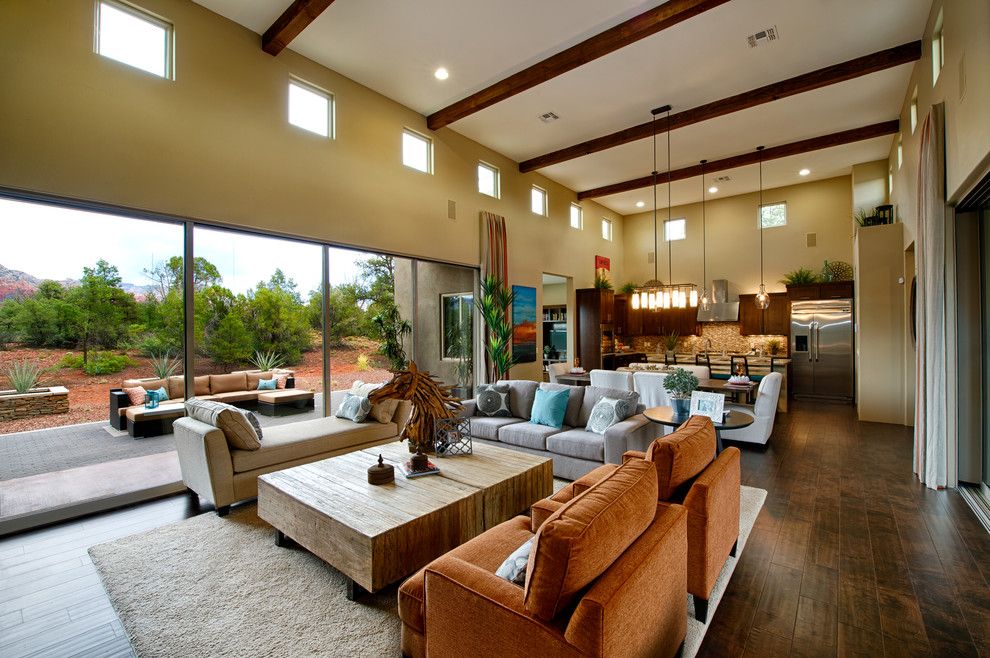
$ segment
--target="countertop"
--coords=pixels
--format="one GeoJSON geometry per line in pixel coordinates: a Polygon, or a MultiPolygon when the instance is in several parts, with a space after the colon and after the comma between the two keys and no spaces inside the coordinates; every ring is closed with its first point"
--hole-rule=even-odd
{"type": "MultiPolygon", "coordinates": [[[[724,357],[721,353],[713,353],[708,357],[711,363],[726,364],[730,363],[732,356],[746,356],[749,364],[756,365],[769,365],[771,361],[771,356],[759,356],[748,354],[725,353],[724,357]]],[[[695,363],[696,354],[692,353],[676,353],[678,363],[691,364],[695,363]]],[[[773,356],[773,364],[780,365],[788,364],[792,361],[789,357],[781,356],[773,356]]],[[[661,353],[647,353],[648,360],[663,361],[665,356],[661,353]]],[[[703,353],[698,354],[703,357],[703,353]]]]}

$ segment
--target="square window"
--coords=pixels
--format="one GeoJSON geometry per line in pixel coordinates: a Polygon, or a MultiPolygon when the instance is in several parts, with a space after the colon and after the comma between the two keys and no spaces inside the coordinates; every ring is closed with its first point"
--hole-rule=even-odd
{"type": "Polygon", "coordinates": [[[932,83],[934,88],[944,64],[944,51],[943,18],[943,10],[940,9],[933,31],[931,45],[933,78],[932,83]]]}
{"type": "Polygon", "coordinates": [[[576,229],[583,229],[583,209],[579,205],[572,203],[570,207],[570,227],[576,229]]]}
{"type": "Polygon", "coordinates": [[[548,216],[548,195],[546,190],[534,185],[531,190],[531,211],[536,214],[546,217],[548,216]]]}
{"type": "Polygon", "coordinates": [[[665,241],[671,241],[684,240],[686,237],[686,218],[678,218],[664,221],[664,237],[665,241]]]}
{"type": "Polygon", "coordinates": [[[761,209],[761,228],[770,228],[783,226],[787,224],[786,202],[764,204],[761,209]]]}
{"type": "Polygon", "coordinates": [[[289,122],[293,125],[325,137],[331,138],[333,133],[333,98],[331,94],[301,81],[293,80],[289,84],[289,122]]]}
{"type": "Polygon", "coordinates": [[[402,136],[402,161],[404,165],[425,173],[432,173],[432,141],[428,138],[411,130],[405,129],[402,136]]]}
{"type": "Polygon", "coordinates": [[[477,170],[478,182],[478,191],[482,194],[495,198],[499,198],[500,194],[499,175],[499,170],[495,167],[487,164],[483,162],[479,162],[477,170]]]}
{"type": "Polygon", "coordinates": [[[164,78],[171,78],[172,44],[172,25],[139,9],[109,1],[102,1],[98,4],[96,34],[96,50],[98,54],[164,78]]]}
{"type": "Polygon", "coordinates": [[[606,218],[602,218],[601,222],[601,226],[602,238],[608,241],[612,241],[613,237],[613,230],[612,221],[606,218]]]}

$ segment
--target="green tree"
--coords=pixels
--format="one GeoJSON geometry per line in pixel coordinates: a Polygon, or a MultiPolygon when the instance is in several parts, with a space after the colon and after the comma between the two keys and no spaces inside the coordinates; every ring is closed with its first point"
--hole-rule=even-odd
{"type": "Polygon", "coordinates": [[[392,304],[390,307],[378,313],[372,317],[372,321],[377,330],[381,340],[379,352],[389,360],[391,369],[395,371],[404,370],[407,365],[407,360],[404,345],[404,337],[412,333],[412,326],[407,320],[403,320],[396,305],[392,304]]]}
{"type": "Polygon", "coordinates": [[[64,300],[66,297],[66,289],[64,285],[57,281],[47,279],[40,282],[34,297],[41,299],[51,299],[64,300]]]}
{"type": "Polygon", "coordinates": [[[394,257],[387,255],[376,255],[360,263],[360,281],[364,288],[363,293],[364,300],[371,304],[367,311],[374,315],[395,305],[395,266],[394,257]]]}
{"type": "Polygon", "coordinates": [[[249,291],[244,300],[244,311],[245,321],[253,336],[253,350],[263,352],[275,351],[285,356],[287,364],[298,364],[301,360],[303,351],[311,349],[308,315],[294,282],[277,269],[268,282],[260,282],[256,290],[249,291]]]}
{"type": "Polygon", "coordinates": [[[78,309],[80,313],[79,324],[84,364],[87,360],[90,345],[94,344],[109,348],[115,348],[126,337],[129,323],[136,318],[136,303],[133,296],[120,288],[121,280],[118,269],[101,258],[93,268],[85,267],[80,285],[70,291],[68,298],[78,309]]]}
{"type": "MultiPolygon", "coordinates": [[[[183,280],[183,258],[179,256],[173,256],[143,271],[145,276],[153,281],[157,288],[156,292],[160,299],[164,299],[169,292],[175,289],[181,289],[183,280]]],[[[200,291],[210,286],[218,285],[222,279],[218,269],[204,257],[195,257],[193,278],[195,291],[200,291]]]]}
{"type": "MultiPolygon", "coordinates": [[[[22,301],[12,322],[21,339],[30,346],[39,347],[62,347],[75,345],[79,337],[81,324],[81,312],[75,305],[61,299],[35,295],[22,301]]],[[[122,329],[126,333],[126,326],[122,329]]]]}
{"type": "Polygon", "coordinates": [[[17,339],[18,333],[16,326],[16,318],[20,309],[20,301],[12,299],[8,299],[0,302],[0,350],[6,349],[7,344],[13,342],[17,339]]]}
{"type": "Polygon", "coordinates": [[[252,354],[251,343],[251,337],[243,322],[237,315],[230,313],[219,322],[216,328],[207,335],[205,346],[208,355],[215,363],[226,366],[231,366],[246,363],[252,354]]]}
{"type": "MultiPolygon", "coordinates": [[[[377,335],[364,308],[363,289],[360,284],[353,282],[331,286],[329,294],[329,314],[328,340],[332,346],[342,346],[344,337],[361,336],[371,337],[377,335]]],[[[317,330],[322,330],[322,294],[318,291],[312,291],[307,309],[307,314],[311,327],[317,330]]]]}

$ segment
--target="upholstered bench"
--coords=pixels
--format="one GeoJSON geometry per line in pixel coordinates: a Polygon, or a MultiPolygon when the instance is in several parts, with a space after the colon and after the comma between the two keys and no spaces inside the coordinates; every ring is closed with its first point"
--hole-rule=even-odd
{"type": "Polygon", "coordinates": [[[310,391],[295,389],[285,389],[257,393],[258,412],[267,416],[280,416],[298,413],[304,413],[315,408],[314,393],[310,391]]]}

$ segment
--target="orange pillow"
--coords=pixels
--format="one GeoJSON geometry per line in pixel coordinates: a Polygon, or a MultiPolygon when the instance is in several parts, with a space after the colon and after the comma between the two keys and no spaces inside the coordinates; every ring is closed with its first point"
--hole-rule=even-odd
{"type": "Polygon", "coordinates": [[[578,593],[602,574],[649,526],[657,513],[657,480],[655,467],[648,461],[634,460],[622,465],[602,480],[552,514],[537,533],[528,563],[524,594],[525,609],[542,620],[549,621],[571,604],[578,593]]]}
{"type": "Polygon", "coordinates": [[[657,471],[659,500],[666,501],[672,497],[679,486],[693,478],[707,467],[715,457],[716,435],[711,419],[704,416],[692,416],[675,431],[669,435],[656,439],[647,449],[645,460],[654,462],[657,471]]]}
{"type": "Polygon", "coordinates": [[[123,391],[128,397],[131,406],[144,405],[147,392],[145,388],[138,386],[140,387],[124,388],[123,391]]]}

